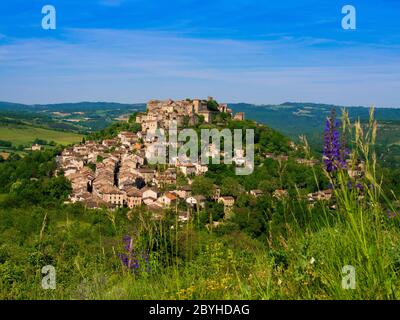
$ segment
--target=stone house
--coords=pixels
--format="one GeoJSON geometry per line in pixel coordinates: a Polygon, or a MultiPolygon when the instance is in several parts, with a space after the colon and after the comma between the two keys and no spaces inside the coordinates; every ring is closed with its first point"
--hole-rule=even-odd
{"type": "Polygon", "coordinates": [[[199,111],[197,114],[204,117],[204,122],[208,124],[212,123],[213,117],[214,112],[207,110],[202,110],[204,111],[199,111]]]}
{"type": "Polygon", "coordinates": [[[157,120],[150,120],[142,123],[142,126],[143,130],[154,132],[159,128],[159,121],[157,120]]]}
{"type": "Polygon", "coordinates": [[[196,169],[196,173],[194,174],[198,175],[202,175],[205,174],[208,170],[208,166],[206,165],[198,164],[196,163],[195,165],[196,169]]]}
{"type": "Polygon", "coordinates": [[[194,174],[196,174],[196,166],[194,164],[190,163],[179,163],[177,166],[178,169],[186,176],[194,174]]]}
{"type": "Polygon", "coordinates": [[[107,139],[102,141],[102,145],[108,148],[113,147],[116,143],[116,141],[112,139],[107,139]]]}
{"type": "Polygon", "coordinates": [[[158,198],[158,190],[154,188],[152,188],[146,187],[141,190],[142,194],[142,201],[147,204],[149,202],[153,202],[157,200],[158,198]]]}
{"type": "Polygon", "coordinates": [[[162,197],[158,198],[157,202],[161,204],[165,207],[169,207],[177,201],[177,196],[170,192],[166,192],[162,197]]]}
{"type": "Polygon", "coordinates": [[[38,151],[42,150],[42,146],[39,144],[36,143],[31,147],[32,151],[38,151]]]}
{"type": "Polygon", "coordinates": [[[189,198],[187,197],[191,196],[191,187],[189,186],[184,186],[179,188],[176,190],[171,191],[179,197],[179,198],[184,199],[189,198]]]}
{"type": "Polygon", "coordinates": [[[102,193],[102,198],[105,202],[118,206],[123,206],[125,201],[126,195],[125,193],[114,186],[108,186],[103,188],[102,193]]]}
{"type": "Polygon", "coordinates": [[[234,119],[235,120],[243,121],[245,119],[245,115],[244,112],[239,112],[235,114],[234,119]]]}
{"type": "Polygon", "coordinates": [[[255,196],[253,197],[258,197],[263,195],[263,191],[258,189],[253,189],[255,190],[250,190],[250,195],[255,196]]]}
{"type": "Polygon", "coordinates": [[[118,136],[120,139],[122,144],[129,145],[129,146],[137,141],[137,136],[135,133],[131,132],[122,132],[118,134],[118,136]]]}
{"type": "Polygon", "coordinates": [[[138,207],[142,205],[142,192],[136,188],[130,188],[126,193],[126,200],[127,206],[131,209],[135,207],[138,207]]]}
{"type": "Polygon", "coordinates": [[[224,211],[225,213],[229,212],[233,208],[235,201],[235,199],[231,196],[221,196],[218,200],[219,203],[223,203],[224,207],[224,211]]]}
{"type": "Polygon", "coordinates": [[[191,196],[186,199],[186,202],[189,206],[194,207],[200,206],[200,207],[204,208],[205,206],[206,199],[204,196],[200,195],[195,195],[197,196],[191,196]]]}
{"type": "Polygon", "coordinates": [[[221,188],[217,185],[214,184],[213,186],[214,188],[214,192],[212,197],[214,201],[218,201],[219,197],[220,199],[221,193],[221,188]]]}
{"type": "Polygon", "coordinates": [[[135,170],[138,174],[140,176],[145,180],[146,184],[147,184],[152,182],[156,172],[154,169],[146,168],[140,168],[135,170]]]}

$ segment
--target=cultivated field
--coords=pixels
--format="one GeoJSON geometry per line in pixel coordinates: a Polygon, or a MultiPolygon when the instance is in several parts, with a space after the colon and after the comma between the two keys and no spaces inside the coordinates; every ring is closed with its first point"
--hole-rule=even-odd
{"type": "Polygon", "coordinates": [[[11,127],[9,126],[2,126],[0,129],[0,140],[4,140],[12,142],[14,145],[27,144],[32,143],[36,138],[45,140],[50,141],[55,141],[56,143],[65,145],[81,141],[82,136],[74,133],[67,132],[57,131],[34,127],[26,126],[11,127]]]}

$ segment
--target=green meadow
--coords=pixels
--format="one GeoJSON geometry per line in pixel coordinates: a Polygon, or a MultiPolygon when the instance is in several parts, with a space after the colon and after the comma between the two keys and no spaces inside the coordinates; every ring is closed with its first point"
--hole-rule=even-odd
{"type": "Polygon", "coordinates": [[[28,144],[32,143],[36,138],[41,139],[49,141],[55,141],[57,144],[66,145],[74,143],[81,141],[82,137],[81,135],[69,132],[58,131],[29,126],[0,126],[0,140],[10,141],[15,145],[28,144]]]}

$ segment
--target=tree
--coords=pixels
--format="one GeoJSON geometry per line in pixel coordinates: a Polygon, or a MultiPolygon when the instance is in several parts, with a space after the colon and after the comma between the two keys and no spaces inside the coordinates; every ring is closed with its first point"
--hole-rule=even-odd
{"type": "Polygon", "coordinates": [[[217,101],[213,100],[208,100],[207,103],[207,109],[211,111],[217,111],[215,112],[219,111],[218,107],[219,105],[217,101]]]}
{"type": "Polygon", "coordinates": [[[239,226],[239,228],[243,230],[252,236],[257,237],[261,236],[266,229],[265,220],[261,213],[257,211],[255,211],[250,208],[235,208],[234,213],[232,216],[231,221],[239,226]]]}
{"type": "Polygon", "coordinates": [[[137,177],[135,180],[135,186],[139,189],[143,188],[146,184],[144,179],[140,177],[137,177]]]}
{"type": "Polygon", "coordinates": [[[279,182],[277,178],[271,178],[269,179],[260,181],[259,186],[258,184],[258,189],[262,190],[265,193],[271,193],[275,191],[276,189],[280,188],[279,182]]]}
{"type": "Polygon", "coordinates": [[[141,125],[137,123],[132,123],[130,126],[129,130],[132,132],[136,133],[140,131],[141,131],[141,125]]]}
{"type": "Polygon", "coordinates": [[[202,195],[208,198],[210,198],[214,193],[214,189],[213,180],[209,178],[202,176],[197,176],[199,177],[195,177],[191,186],[192,186],[192,191],[194,195],[202,195]]]}
{"type": "Polygon", "coordinates": [[[205,123],[205,117],[202,115],[196,115],[198,120],[198,125],[201,125],[205,123]]]}
{"type": "Polygon", "coordinates": [[[137,112],[135,112],[129,116],[129,118],[128,122],[131,123],[135,123],[137,114],[137,112]]]}
{"type": "Polygon", "coordinates": [[[12,143],[10,141],[0,140],[0,147],[10,148],[12,147],[12,143]]]}
{"type": "Polygon", "coordinates": [[[238,197],[236,196],[238,196],[244,191],[243,188],[235,178],[231,177],[227,177],[222,179],[221,188],[221,195],[232,196],[238,197]]]}
{"type": "Polygon", "coordinates": [[[48,143],[46,140],[37,138],[33,141],[33,144],[43,145],[47,145],[48,143]]]}
{"type": "Polygon", "coordinates": [[[222,203],[216,202],[208,202],[207,205],[207,213],[212,216],[213,221],[217,221],[223,218],[224,216],[224,206],[222,203]]]}

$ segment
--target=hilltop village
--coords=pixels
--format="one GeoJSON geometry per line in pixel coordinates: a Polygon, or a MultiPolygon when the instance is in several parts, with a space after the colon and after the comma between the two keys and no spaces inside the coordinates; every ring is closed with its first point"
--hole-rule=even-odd
{"type": "MultiPolygon", "coordinates": [[[[174,121],[178,127],[189,127],[199,123],[210,124],[220,112],[237,121],[243,121],[245,116],[242,112],[235,113],[225,104],[219,104],[210,97],[206,100],[186,100],[176,101],[170,100],[164,101],[152,100],[148,102],[146,112],[136,113],[135,122],[142,128],[136,132],[126,131],[119,132],[114,138],[97,141],[86,141],[63,150],[62,154],[57,157],[58,172],[63,172],[64,176],[70,181],[73,189],[68,202],[82,202],[87,208],[98,208],[105,207],[110,208],[125,207],[132,208],[146,206],[148,211],[159,212],[166,208],[178,209],[178,203],[184,203],[187,207],[200,208],[204,207],[207,200],[211,200],[223,204],[225,214],[229,213],[233,207],[236,200],[233,195],[222,195],[220,186],[214,185],[214,193],[210,199],[202,195],[193,195],[191,191],[191,185],[194,178],[205,174],[209,169],[207,165],[188,161],[188,158],[176,158],[173,162],[163,166],[154,166],[147,164],[155,142],[148,134],[160,129],[169,129],[174,121]]],[[[329,189],[307,194],[307,198],[310,203],[322,200],[330,200],[333,192],[329,189]]],[[[278,155],[271,153],[263,153],[264,158],[271,158],[278,161],[288,161],[288,155],[278,155]]],[[[223,156],[222,152],[216,149],[216,145],[210,144],[207,151],[208,157],[223,156]]],[[[312,167],[320,161],[315,160],[296,158],[297,164],[312,167]]],[[[282,189],[276,189],[273,193],[273,197],[280,199],[288,196],[287,191],[282,189]]],[[[235,165],[244,165],[243,153],[233,157],[235,165]]],[[[262,190],[255,189],[247,192],[252,196],[257,197],[263,194],[262,190]]],[[[362,175],[363,169],[361,164],[351,175],[362,175]]],[[[292,141],[289,146],[293,149],[299,148],[292,141]]],[[[181,218],[186,220],[186,215],[182,214],[181,218]]]]}
{"type": "MultiPolygon", "coordinates": [[[[152,146],[155,141],[148,138],[148,133],[154,132],[158,129],[169,129],[174,120],[179,127],[185,125],[190,126],[200,122],[210,124],[217,113],[225,113],[237,120],[244,120],[244,113],[240,112],[234,115],[231,109],[225,104],[218,104],[210,96],[207,100],[188,100],[176,101],[170,100],[164,101],[152,100],[148,102],[146,112],[137,114],[135,122],[141,126],[141,130],[137,132],[120,132],[115,138],[99,141],[86,141],[63,150],[62,154],[57,157],[58,171],[62,171],[67,179],[71,181],[73,191],[70,197],[70,203],[83,202],[88,208],[99,208],[105,206],[109,208],[124,207],[134,208],[144,205],[150,210],[156,211],[172,207],[179,201],[184,201],[191,207],[204,206],[205,200],[204,196],[192,196],[190,185],[194,176],[202,175],[208,171],[207,165],[189,162],[185,159],[178,159],[164,171],[147,165],[147,161],[152,146]],[[180,187],[171,190],[171,186],[177,186],[177,179],[181,179],[180,187]]],[[[222,203],[227,211],[233,206],[235,199],[231,196],[219,196],[220,189],[216,185],[214,200],[222,203]]],[[[214,156],[218,153],[214,145],[209,145],[208,156],[214,156]]]]}

